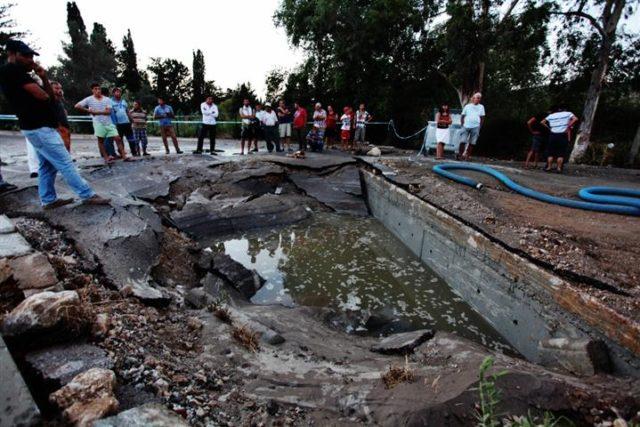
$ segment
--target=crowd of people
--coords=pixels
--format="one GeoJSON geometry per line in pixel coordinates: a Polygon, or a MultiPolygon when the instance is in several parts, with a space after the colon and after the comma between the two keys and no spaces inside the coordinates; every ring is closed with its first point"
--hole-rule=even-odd
{"type": "MultiPolygon", "coordinates": [[[[9,40],[6,45],[8,62],[0,68],[0,86],[17,116],[19,125],[27,141],[28,162],[32,178],[38,177],[41,203],[46,210],[73,202],[73,199],[61,199],[57,197],[54,186],[56,176],[59,171],[69,185],[86,204],[108,204],[109,200],[97,195],[79,174],[71,157],[71,131],[64,104],[64,92],[61,83],[49,81],[46,71],[34,61],[35,51],[21,41],[9,40]]],[[[330,104],[325,110],[320,102],[316,102],[310,115],[298,101],[291,107],[283,100],[279,100],[275,109],[270,102],[253,104],[245,98],[237,114],[241,122],[240,155],[251,154],[259,151],[259,140],[265,140],[267,152],[295,151],[291,145],[297,143],[298,152],[312,151],[321,152],[326,147],[354,150],[366,143],[366,127],[373,117],[362,103],[355,112],[351,106],[343,107],[341,116],[330,104]],[[309,120],[312,127],[307,131],[309,120]]],[[[117,159],[131,161],[123,142],[126,138],[132,156],[148,156],[147,120],[148,114],[139,101],[134,101],[131,107],[123,97],[123,91],[116,87],[109,96],[99,84],[92,84],[90,95],[75,104],[75,110],[91,115],[93,128],[101,156],[108,165],[117,159]]],[[[557,171],[561,172],[569,144],[571,131],[578,119],[573,114],[560,107],[555,107],[549,112],[531,117],[526,124],[532,136],[532,144],[524,166],[536,165],[543,146],[547,161],[545,170],[551,171],[555,159],[557,171]]],[[[482,95],[476,92],[462,111],[460,120],[461,128],[458,133],[451,133],[452,117],[448,104],[442,105],[436,116],[436,159],[443,159],[445,146],[453,135],[460,139],[456,159],[469,160],[485,120],[485,109],[481,102],[482,95]]],[[[207,97],[200,107],[202,118],[194,154],[216,154],[216,133],[219,110],[212,95],[207,97]],[[209,150],[204,150],[204,138],[209,138],[209,150]]],[[[159,96],[151,117],[158,122],[165,153],[170,154],[169,137],[177,154],[182,153],[173,123],[175,116],[174,109],[159,96]]],[[[0,173],[0,193],[16,188],[3,180],[0,173]]]]}
{"type": "MultiPolygon", "coordinates": [[[[532,116],[527,122],[527,127],[532,137],[531,147],[526,157],[525,168],[537,167],[541,153],[546,157],[545,171],[553,171],[562,172],[570,144],[572,130],[578,120],[575,115],[562,106],[554,106],[548,112],[532,116]],[[554,160],[556,165],[554,169],[554,160]]],[[[475,93],[463,109],[460,116],[461,129],[457,135],[459,139],[459,147],[455,159],[469,161],[474,147],[478,140],[486,115],[484,106],[480,103],[482,98],[481,93],[475,93]]],[[[436,160],[444,160],[444,147],[450,143],[453,118],[448,104],[442,104],[435,116],[436,128],[436,160]]]]}

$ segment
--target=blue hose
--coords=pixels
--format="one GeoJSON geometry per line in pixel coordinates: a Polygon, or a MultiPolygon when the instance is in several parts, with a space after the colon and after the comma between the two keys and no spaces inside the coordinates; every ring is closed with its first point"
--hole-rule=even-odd
{"type": "Polygon", "coordinates": [[[433,172],[455,181],[479,189],[484,185],[472,179],[449,171],[452,170],[469,170],[488,174],[500,181],[511,190],[531,198],[549,203],[572,208],[629,215],[640,216],[640,190],[625,188],[603,187],[585,187],[577,193],[584,201],[570,199],[554,196],[527,188],[513,181],[502,173],[488,166],[463,163],[447,163],[434,166],[433,172]]]}

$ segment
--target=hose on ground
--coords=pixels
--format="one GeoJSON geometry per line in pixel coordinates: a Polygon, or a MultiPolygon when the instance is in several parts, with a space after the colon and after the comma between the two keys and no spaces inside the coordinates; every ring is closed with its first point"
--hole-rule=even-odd
{"type": "Polygon", "coordinates": [[[502,173],[488,166],[464,163],[446,163],[433,166],[433,171],[437,174],[462,184],[481,189],[483,184],[471,178],[450,171],[455,170],[469,170],[487,174],[495,178],[511,190],[528,197],[544,202],[567,207],[601,212],[640,216],[640,190],[626,188],[604,187],[586,187],[579,190],[578,195],[582,200],[575,200],[551,195],[527,188],[517,183],[502,173]]]}

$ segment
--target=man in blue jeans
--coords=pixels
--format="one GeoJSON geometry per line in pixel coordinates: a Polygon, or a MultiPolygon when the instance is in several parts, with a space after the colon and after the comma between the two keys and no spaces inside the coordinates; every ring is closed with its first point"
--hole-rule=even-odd
{"type": "Polygon", "coordinates": [[[58,124],[53,108],[55,97],[45,70],[33,60],[33,56],[38,54],[21,41],[9,40],[6,45],[7,55],[7,63],[0,68],[0,85],[8,101],[18,118],[19,125],[23,134],[36,150],[39,160],[39,196],[44,209],[51,209],[72,203],[74,199],[58,199],[54,185],[57,172],[61,173],[70,187],[78,194],[85,204],[98,205],[106,205],[111,201],[96,195],[89,185],[79,174],[57,130],[58,124]],[[32,69],[42,81],[41,86],[28,74],[32,69]]]}

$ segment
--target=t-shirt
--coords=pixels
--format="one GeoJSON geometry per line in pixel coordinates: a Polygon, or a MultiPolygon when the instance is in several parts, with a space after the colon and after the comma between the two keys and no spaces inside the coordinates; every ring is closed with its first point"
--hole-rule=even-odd
{"type": "Polygon", "coordinates": [[[62,100],[55,100],[53,104],[53,108],[56,119],[59,125],[66,128],[70,128],[67,116],[67,112],[65,108],[64,104],[62,100]]]}
{"type": "Polygon", "coordinates": [[[322,109],[318,111],[314,111],[313,118],[314,121],[313,126],[321,129],[325,129],[326,127],[326,110],[322,109]]]}
{"type": "Polygon", "coordinates": [[[293,116],[290,112],[286,112],[285,114],[284,110],[289,111],[287,107],[285,106],[282,110],[279,106],[278,109],[278,117],[279,123],[283,124],[292,123],[293,121],[293,116]]]}
{"type": "Polygon", "coordinates": [[[485,117],[485,110],[483,104],[476,104],[470,103],[465,106],[461,114],[464,116],[464,127],[468,129],[479,127],[481,124],[481,117],[485,117]]]}
{"type": "Polygon", "coordinates": [[[162,126],[170,126],[172,123],[172,117],[162,117],[169,114],[173,115],[173,110],[171,106],[165,104],[163,105],[157,105],[154,110],[154,116],[159,116],[159,124],[162,126]]]}
{"type": "Polygon", "coordinates": [[[531,117],[535,119],[534,121],[531,125],[532,132],[535,134],[544,134],[548,133],[548,129],[540,123],[544,118],[545,120],[546,114],[542,113],[539,114],[535,114],[537,115],[531,117]]]}
{"type": "Polygon", "coordinates": [[[147,118],[147,112],[141,109],[139,110],[135,110],[131,109],[129,113],[131,117],[132,121],[132,127],[138,129],[144,129],[146,128],[147,118]]]}
{"type": "Polygon", "coordinates": [[[114,123],[119,124],[124,124],[130,122],[127,113],[128,106],[127,102],[123,99],[117,100],[113,97],[111,100],[111,116],[114,123]]]}
{"type": "Polygon", "coordinates": [[[295,111],[294,116],[293,127],[298,129],[303,128],[306,126],[307,118],[307,112],[305,108],[300,107],[295,111]]]}
{"type": "Polygon", "coordinates": [[[573,113],[566,111],[561,111],[559,112],[553,113],[547,116],[545,119],[548,123],[552,133],[563,133],[567,131],[568,125],[572,117],[575,117],[573,113]]]}
{"type": "MultiPolygon", "coordinates": [[[[99,100],[94,95],[90,95],[78,103],[82,106],[82,107],[101,112],[111,109],[111,100],[103,95],[99,100]]],[[[111,115],[92,115],[93,124],[112,125],[113,123],[111,115]]]]}
{"type": "Polygon", "coordinates": [[[326,121],[326,125],[327,129],[334,129],[336,126],[336,122],[337,116],[335,113],[331,114],[328,113],[327,116],[326,121]]]}
{"type": "Polygon", "coordinates": [[[350,130],[351,128],[351,117],[350,115],[345,113],[341,117],[341,124],[342,122],[341,130],[350,130]]]}
{"type": "Polygon", "coordinates": [[[366,111],[362,112],[359,109],[356,113],[356,127],[360,128],[364,128],[365,127],[367,122],[370,118],[370,114],[366,111]]]}
{"type": "Polygon", "coordinates": [[[26,130],[31,130],[46,127],[56,128],[58,125],[53,108],[52,101],[48,100],[47,101],[39,100],[34,97],[24,89],[24,85],[31,83],[36,83],[36,81],[28,75],[27,71],[23,66],[13,63],[8,63],[0,68],[0,85],[13,111],[18,118],[18,122],[21,129],[26,130]]]}
{"type": "Polygon", "coordinates": [[[278,118],[274,110],[270,111],[272,112],[263,111],[260,119],[262,123],[266,126],[274,126],[278,124],[278,118]]]}
{"type": "MultiPolygon", "coordinates": [[[[249,116],[254,115],[253,108],[250,106],[245,106],[243,105],[239,110],[239,115],[242,116],[249,116]]],[[[244,118],[240,121],[242,121],[242,125],[247,126],[251,123],[251,119],[247,118],[244,118]]]]}

